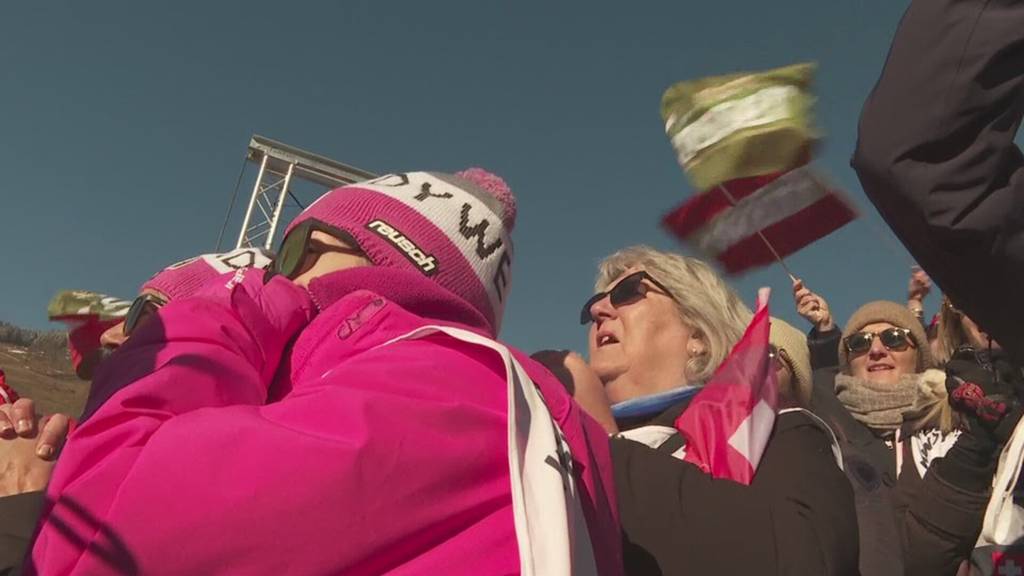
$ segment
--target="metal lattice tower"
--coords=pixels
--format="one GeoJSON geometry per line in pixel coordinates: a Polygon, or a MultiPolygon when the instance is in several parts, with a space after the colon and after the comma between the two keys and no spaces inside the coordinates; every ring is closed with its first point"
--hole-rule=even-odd
{"type": "Polygon", "coordinates": [[[283,209],[290,198],[295,201],[291,188],[295,178],[314,183],[329,189],[373,178],[374,174],[255,134],[251,139],[248,148],[247,161],[259,164],[259,169],[235,248],[260,247],[271,250],[283,209]]]}

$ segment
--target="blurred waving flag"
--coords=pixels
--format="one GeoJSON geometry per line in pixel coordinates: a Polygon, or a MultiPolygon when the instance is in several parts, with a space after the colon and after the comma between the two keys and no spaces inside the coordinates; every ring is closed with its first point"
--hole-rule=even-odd
{"type": "Polygon", "coordinates": [[[679,162],[694,187],[700,192],[663,217],[663,223],[671,233],[719,261],[730,274],[772,262],[796,251],[843,226],[857,216],[848,200],[808,166],[817,137],[810,114],[814,98],[808,91],[815,67],[810,64],[800,64],[763,72],[726,75],[674,84],[663,95],[661,113],[679,162]]]}
{"type": "Polygon", "coordinates": [[[132,303],[128,301],[94,292],[78,290],[64,290],[56,294],[48,304],[47,311],[50,320],[64,322],[68,328],[69,351],[76,373],[82,378],[91,378],[92,364],[85,359],[101,348],[100,337],[108,329],[123,321],[132,303]]]}
{"type": "Polygon", "coordinates": [[[769,357],[769,333],[770,325],[768,305],[769,289],[763,287],[759,292],[757,311],[743,336],[707,383],[675,422],[675,426],[686,441],[684,460],[692,463],[714,477],[733,480],[747,486],[751,483],[773,428],[777,409],[777,377],[769,357]]]}
{"type": "Polygon", "coordinates": [[[125,300],[90,291],[76,290],[65,290],[57,293],[50,301],[47,308],[48,317],[52,321],[60,321],[73,325],[89,321],[107,322],[112,321],[120,321],[124,319],[132,302],[125,300]]]}

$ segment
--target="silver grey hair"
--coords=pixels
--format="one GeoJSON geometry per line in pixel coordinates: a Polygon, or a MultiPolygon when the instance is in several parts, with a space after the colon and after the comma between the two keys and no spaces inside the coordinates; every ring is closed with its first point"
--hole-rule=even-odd
{"type": "Polygon", "coordinates": [[[640,245],[621,249],[600,262],[594,292],[604,292],[614,281],[631,268],[643,269],[665,286],[675,300],[680,318],[706,345],[705,353],[691,358],[685,367],[687,382],[696,383],[708,380],[742,336],[752,316],[752,312],[710,266],[700,260],[640,245]]]}

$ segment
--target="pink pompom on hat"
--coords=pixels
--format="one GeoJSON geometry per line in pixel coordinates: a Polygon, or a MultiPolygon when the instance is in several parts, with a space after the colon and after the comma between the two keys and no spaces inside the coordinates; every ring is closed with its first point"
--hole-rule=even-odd
{"type": "Polygon", "coordinates": [[[511,235],[516,215],[516,199],[502,178],[479,168],[472,168],[453,174],[426,172],[396,173],[329,191],[307,208],[289,224],[286,234],[305,221],[314,219],[344,231],[351,235],[374,265],[415,270],[473,306],[488,320],[494,333],[498,333],[511,284],[512,246],[511,235]]]}
{"type": "Polygon", "coordinates": [[[171,265],[157,273],[141,286],[140,292],[147,289],[156,290],[171,300],[192,296],[209,280],[225,273],[246,268],[266,269],[274,259],[272,254],[260,248],[240,248],[226,253],[199,255],[171,265]]]}

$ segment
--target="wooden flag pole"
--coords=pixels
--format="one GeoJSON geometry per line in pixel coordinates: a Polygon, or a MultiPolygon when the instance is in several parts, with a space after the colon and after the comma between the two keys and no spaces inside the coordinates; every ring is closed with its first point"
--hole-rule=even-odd
{"type": "MultiPolygon", "coordinates": [[[[798,281],[798,279],[794,274],[774,247],[759,229],[757,233],[758,236],[769,250],[777,261],[783,268],[790,278],[794,283],[798,281]]],[[[719,183],[716,187],[722,192],[733,207],[737,207],[737,202],[728,190],[719,183]]]]}

